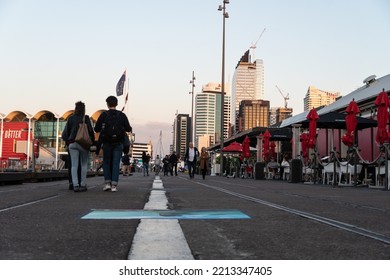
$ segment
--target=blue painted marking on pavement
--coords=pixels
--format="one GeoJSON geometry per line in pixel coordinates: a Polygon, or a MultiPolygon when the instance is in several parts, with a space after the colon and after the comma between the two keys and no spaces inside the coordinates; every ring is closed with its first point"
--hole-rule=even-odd
{"type": "Polygon", "coordinates": [[[97,209],[90,212],[90,213],[82,217],[82,219],[250,219],[251,217],[242,212],[238,210],[127,210],[97,209]]]}

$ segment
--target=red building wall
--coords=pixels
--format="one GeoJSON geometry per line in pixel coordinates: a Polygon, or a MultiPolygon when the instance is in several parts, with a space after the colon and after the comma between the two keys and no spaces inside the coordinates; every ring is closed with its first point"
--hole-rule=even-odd
{"type": "MultiPolygon", "coordinates": [[[[27,159],[27,155],[24,153],[15,153],[16,145],[16,141],[28,141],[28,123],[24,122],[4,122],[3,135],[2,159],[7,160],[10,158],[25,160],[27,159]]],[[[32,134],[31,137],[32,140],[32,134]]]]}

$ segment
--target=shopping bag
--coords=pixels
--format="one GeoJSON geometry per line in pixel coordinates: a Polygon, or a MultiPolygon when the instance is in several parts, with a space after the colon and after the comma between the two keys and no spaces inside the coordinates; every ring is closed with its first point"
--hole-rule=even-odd
{"type": "Polygon", "coordinates": [[[79,124],[79,127],[74,141],[84,148],[88,150],[91,146],[92,145],[92,141],[90,137],[87,124],[85,122],[85,115],[83,118],[83,122],[79,124]]]}

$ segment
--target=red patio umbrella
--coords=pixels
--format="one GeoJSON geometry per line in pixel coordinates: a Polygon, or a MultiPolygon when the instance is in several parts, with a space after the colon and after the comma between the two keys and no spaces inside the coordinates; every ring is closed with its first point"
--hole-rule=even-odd
{"type": "Polygon", "coordinates": [[[242,158],[241,156],[242,160],[244,158],[248,158],[249,160],[250,156],[250,140],[248,136],[247,135],[242,143],[242,158]]]}
{"type": "Polygon", "coordinates": [[[267,128],[263,136],[263,156],[265,160],[267,160],[269,159],[270,149],[270,141],[271,135],[267,128]]]}
{"type": "Polygon", "coordinates": [[[390,102],[387,93],[383,90],[377,97],[374,103],[378,107],[377,112],[377,126],[376,141],[381,144],[388,141],[389,137],[387,127],[388,122],[389,118],[388,109],[390,102]]]}
{"type": "Polygon", "coordinates": [[[357,104],[353,99],[349,104],[347,108],[346,109],[347,114],[346,117],[346,132],[342,137],[342,142],[346,145],[351,147],[354,143],[355,132],[357,124],[357,120],[356,115],[361,112],[357,104]]]}
{"type": "Polygon", "coordinates": [[[302,133],[300,137],[302,152],[302,157],[306,159],[308,158],[308,141],[309,137],[308,133],[302,133]]]}
{"type": "Polygon", "coordinates": [[[314,148],[316,143],[316,137],[317,131],[316,133],[317,125],[316,123],[319,118],[318,114],[314,108],[310,110],[306,118],[309,120],[309,134],[308,143],[307,141],[308,148],[314,148]]]}
{"type": "Polygon", "coordinates": [[[270,151],[271,157],[275,157],[274,158],[276,157],[276,153],[275,151],[276,145],[274,141],[272,141],[270,145],[270,151]]]}
{"type": "Polygon", "coordinates": [[[234,152],[241,153],[243,149],[241,144],[235,141],[233,142],[229,145],[223,148],[223,152],[234,152]]]}

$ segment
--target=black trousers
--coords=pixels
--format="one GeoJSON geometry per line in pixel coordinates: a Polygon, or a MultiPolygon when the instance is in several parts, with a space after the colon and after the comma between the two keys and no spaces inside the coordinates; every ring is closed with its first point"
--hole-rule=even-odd
{"type": "Polygon", "coordinates": [[[195,169],[195,162],[188,161],[187,163],[189,175],[191,179],[192,178],[194,177],[195,169]]]}
{"type": "Polygon", "coordinates": [[[207,173],[208,170],[207,169],[202,169],[201,171],[202,177],[204,180],[207,173]]]}

